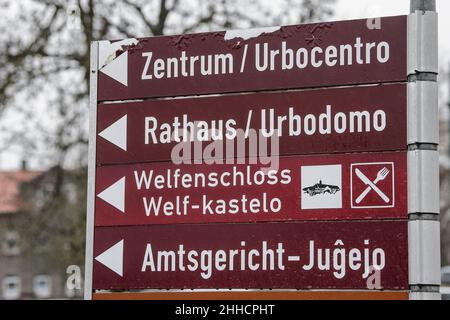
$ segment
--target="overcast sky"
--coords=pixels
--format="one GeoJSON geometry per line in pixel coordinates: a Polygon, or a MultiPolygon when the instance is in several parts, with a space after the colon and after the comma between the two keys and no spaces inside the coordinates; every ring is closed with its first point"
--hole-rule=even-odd
{"type": "MultiPolygon", "coordinates": [[[[357,19],[361,18],[400,15],[404,15],[409,13],[410,0],[337,0],[335,11],[335,16],[334,20],[340,20],[357,19]]],[[[449,35],[450,25],[450,0],[437,0],[437,9],[439,13],[440,58],[440,63],[447,71],[450,61],[450,39],[449,35]]],[[[0,170],[14,170],[20,167],[21,156],[3,152],[0,152],[0,170]]]]}
{"type": "MultiPolygon", "coordinates": [[[[354,19],[370,17],[401,15],[408,14],[410,7],[410,0],[337,0],[336,11],[335,15],[337,19],[354,19]]],[[[450,39],[449,35],[450,25],[450,0],[437,0],[437,10],[439,14],[439,32],[440,40],[441,64],[446,60],[445,65],[448,66],[448,62],[450,59],[450,39]]]]}

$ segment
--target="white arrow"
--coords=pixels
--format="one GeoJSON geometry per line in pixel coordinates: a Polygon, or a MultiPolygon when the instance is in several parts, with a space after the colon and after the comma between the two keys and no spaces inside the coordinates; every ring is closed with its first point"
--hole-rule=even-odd
{"type": "Polygon", "coordinates": [[[95,260],[99,262],[117,274],[122,277],[123,275],[123,254],[124,240],[122,240],[116,244],[108,249],[104,252],[96,257],[95,260]]]}
{"type": "Polygon", "coordinates": [[[99,194],[97,196],[103,200],[119,210],[123,213],[125,213],[125,185],[126,177],[124,177],[109,187],[99,194]]]}
{"type": "Polygon", "coordinates": [[[99,71],[107,75],[113,79],[119,82],[125,86],[128,86],[128,51],[121,54],[102,68],[99,71]]]}
{"type": "Polygon", "coordinates": [[[127,115],[125,115],[107,128],[98,134],[100,136],[125,151],[127,151],[127,115]]]}

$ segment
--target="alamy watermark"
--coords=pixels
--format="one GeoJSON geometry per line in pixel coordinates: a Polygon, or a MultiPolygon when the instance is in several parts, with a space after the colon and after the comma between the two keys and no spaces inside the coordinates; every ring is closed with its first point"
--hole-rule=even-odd
{"type": "Polygon", "coordinates": [[[66,272],[67,277],[66,282],[66,289],[71,291],[75,291],[83,289],[82,288],[82,274],[81,269],[79,266],[75,265],[71,265],[67,267],[66,272]]]}
{"type": "MultiPolygon", "coordinates": [[[[225,164],[229,165],[238,164],[260,165],[260,170],[265,173],[275,170],[279,171],[279,134],[273,134],[269,135],[261,130],[248,129],[248,130],[237,129],[224,135],[220,131],[208,129],[208,130],[195,129],[190,131],[186,130],[182,130],[177,137],[173,134],[173,141],[181,141],[172,148],[171,157],[172,163],[176,165],[189,164],[187,165],[195,164],[218,165],[225,164]]],[[[196,124],[194,128],[199,128],[196,124]]]]}

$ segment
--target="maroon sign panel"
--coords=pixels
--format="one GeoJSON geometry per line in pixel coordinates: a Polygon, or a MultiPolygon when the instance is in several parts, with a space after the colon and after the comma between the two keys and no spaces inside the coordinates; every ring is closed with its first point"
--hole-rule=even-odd
{"type": "Polygon", "coordinates": [[[406,151],[393,153],[332,155],[287,157],[273,160],[269,165],[256,164],[200,165],[188,165],[176,166],[170,163],[160,163],[97,167],[97,188],[95,226],[171,224],[272,221],[315,220],[395,219],[407,217],[407,160],[406,151]]]}
{"type": "Polygon", "coordinates": [[[182,146],[183,152],[178,151],[173,155],[189,159],[248,157],[252,151],[248,145],[258,146],[265,141],[270,154],[295,155],[317,153],[335,153],[406,150],[406,84],[401,84],[274,93],[264,93],[214,97],[164,100],[149,100],[141,102],[99,104],[98,112],[97,164],[118,164],[157,161],[171,161],[174,146],[182,146]],[[199,142],[203,152],[195,153],[195,146],[199,142]],[[208,145],[213,146],[216,152],[208,152],[208,145]],[[244,153],[238,153],[237,148],[242,145],[244,153]]]}
{"type": "Polygon", "coordinates": [[[232,224],[120,227],[110,227],[96,228],[95,235],[93,278],[93,289],[216,289],[261,289],[367,289],[408,290],[407,221],[391,221],[387,222],[327,222],[256,224],[232,224]]]}
{"type": "Polygon", "coordinates": [[[111,43],[107,41],[100,42],[98,97],[99,101],[202,94],[238,92],[340,85],[406,81],[406,33],[407,21],[406,16],[381,18],[381,28],[377,28],[371,19],[288,26],[255,30],[232,31],[158,37],[139,39],[129,39],[111,43]]]}

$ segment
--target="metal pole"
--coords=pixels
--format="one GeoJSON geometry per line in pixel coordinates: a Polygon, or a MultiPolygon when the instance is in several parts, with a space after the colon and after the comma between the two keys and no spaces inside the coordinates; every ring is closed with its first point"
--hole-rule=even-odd
{"type": "Polygon", "coordinates": [[[439,216],[440,212],[439,193],[439,161],[438,146],[439,142],[438,95],[437,79],[438,73],[438,26],[435,0],[411,0],[411,12],[408,18],[408,144],[408,168],[409,256],[409,267],[410,299],[424,300],[440,299],[440,227],[439,216]]]}
{"type": "Polygon", "coordinates": [[[95,184],[96,174],[96,134],[97,130],[96,123],[97,116],[98,64],[98,60],[99,42],[91,42],[91,69],[90,80],[89,119],[90,125],[89,132],[88,179],[87,212],[86,223],[86,240],[85,263],[84,294],[84,300],[92,300],[93,249],[94,231],[95,184]]]}

